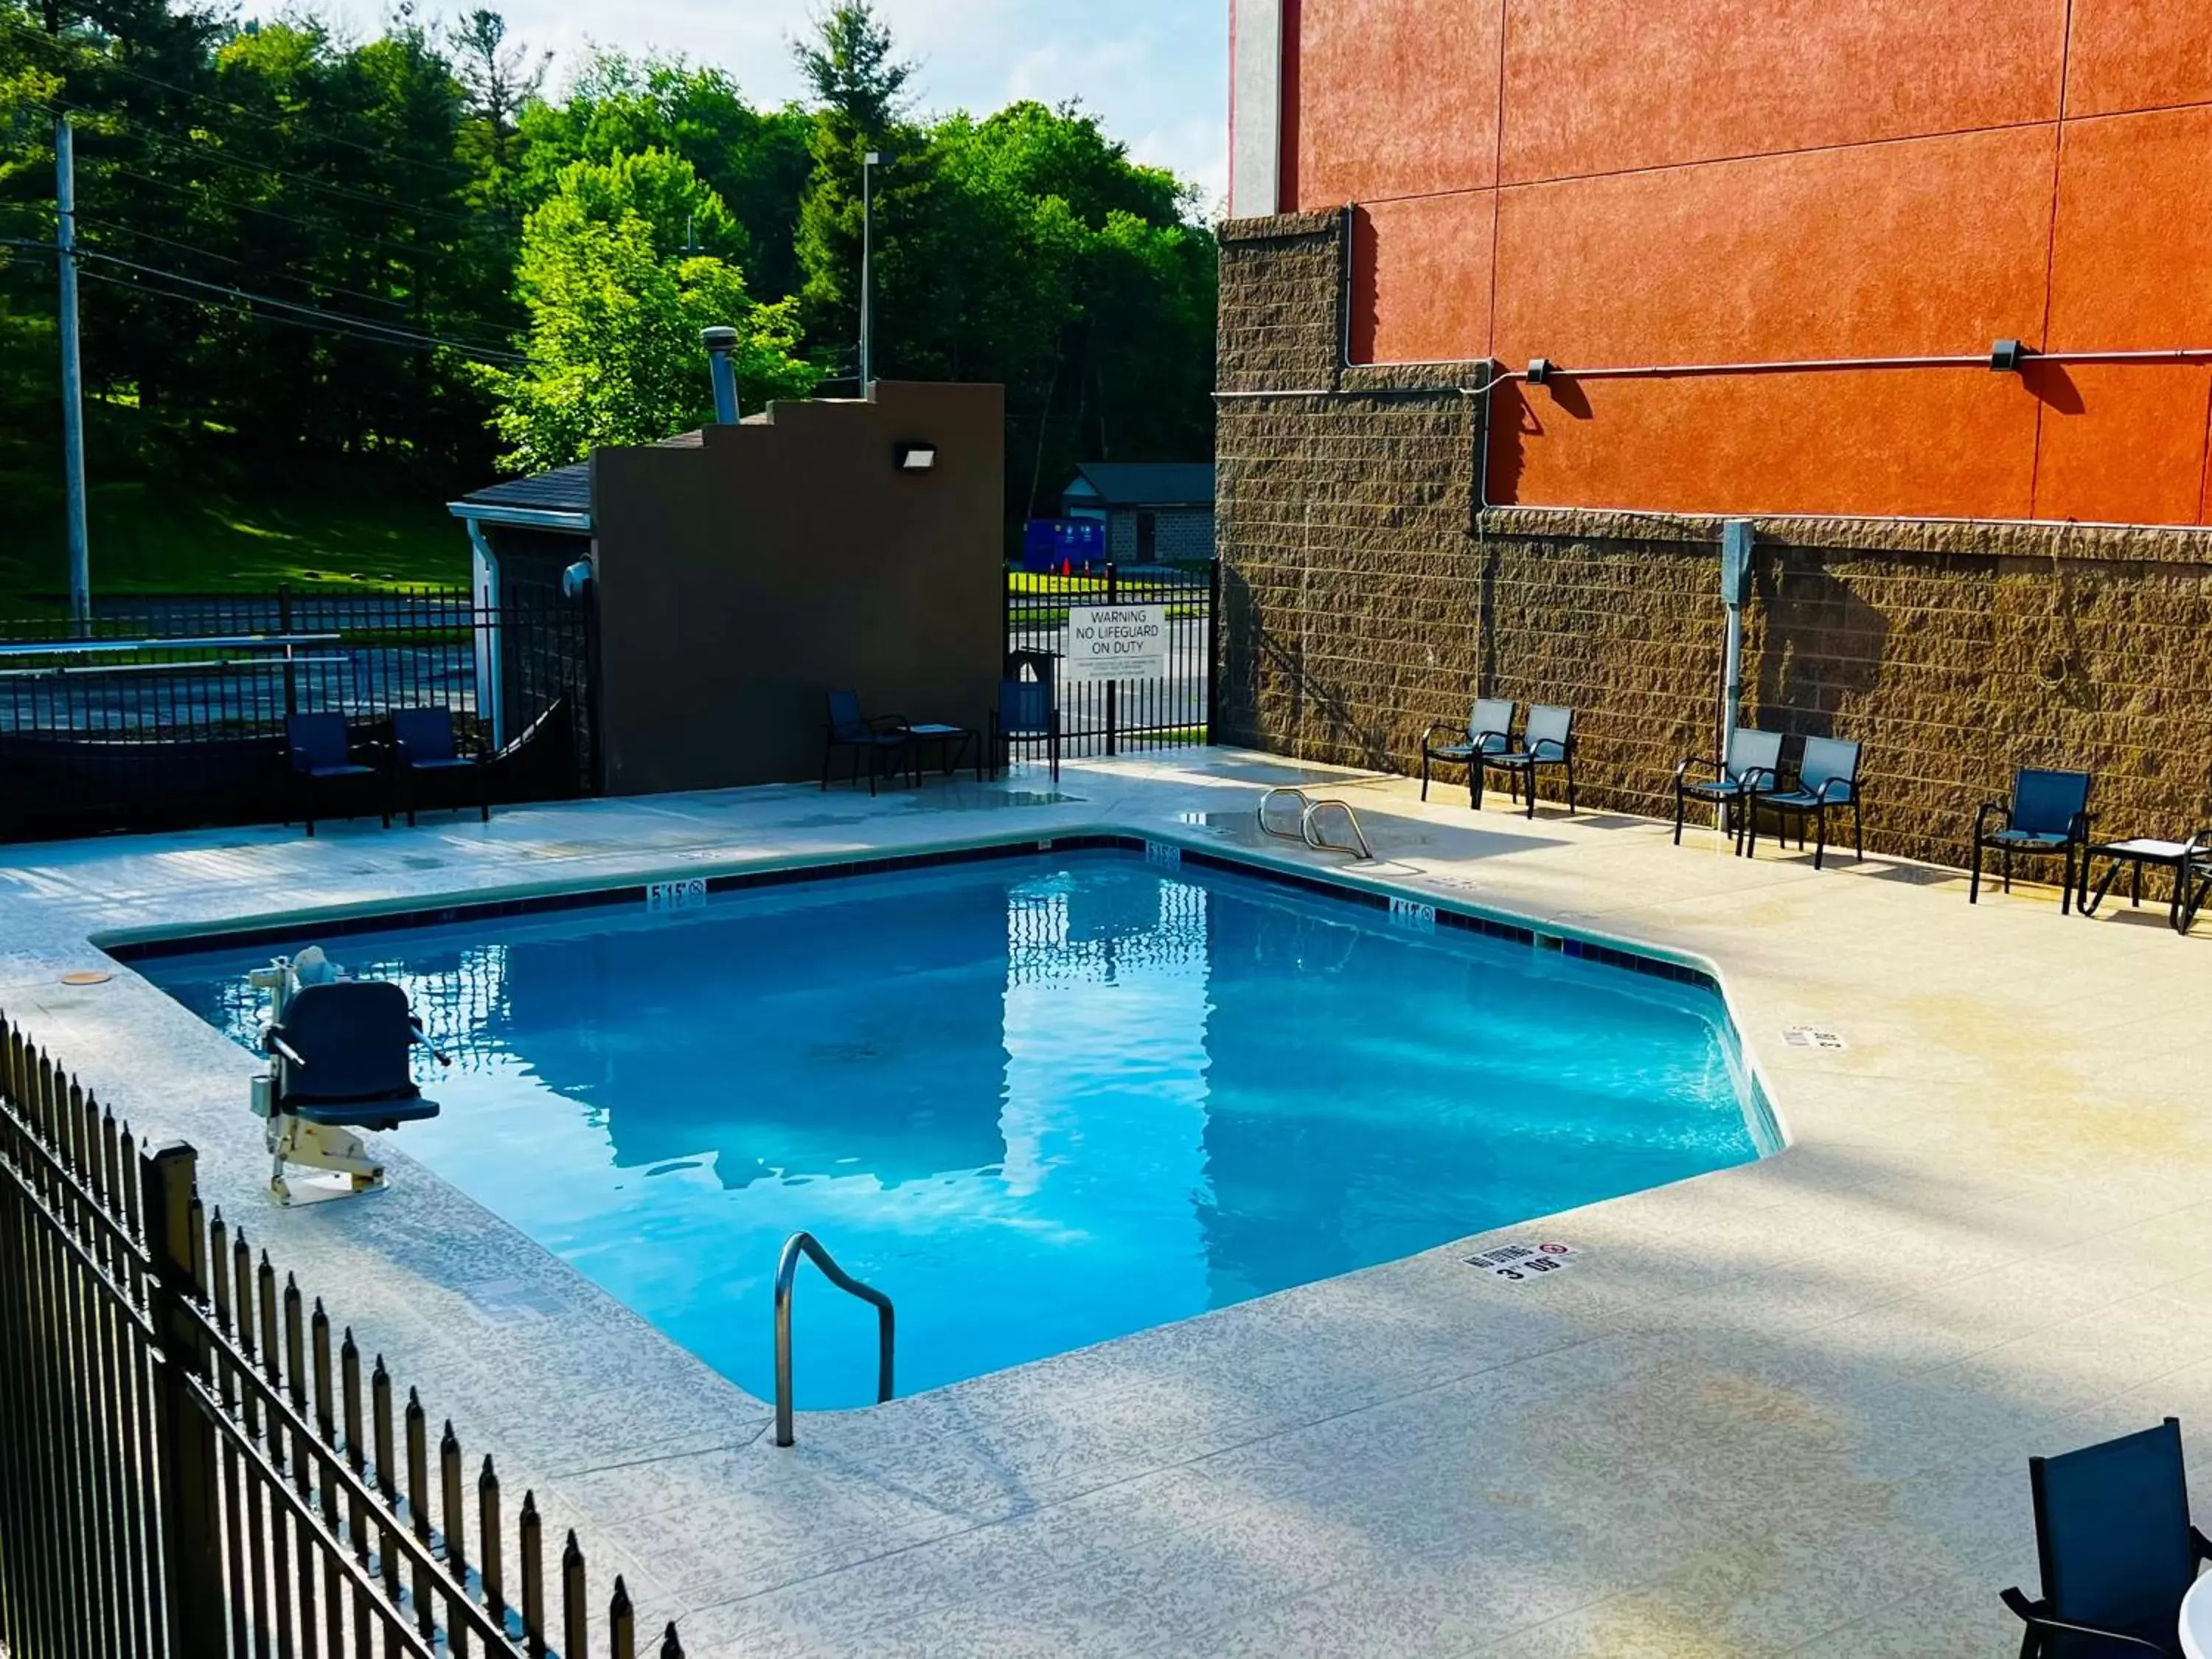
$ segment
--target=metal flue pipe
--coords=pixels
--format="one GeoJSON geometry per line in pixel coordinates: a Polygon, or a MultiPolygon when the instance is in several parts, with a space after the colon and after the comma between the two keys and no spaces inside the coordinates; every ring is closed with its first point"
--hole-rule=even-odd
{"type": "Polygon", "coordinates": [[[702,339],[708,356],[717,423],[726,425],[738,422],[738,392],[732,354],[737,343],[737,331],[730,325],[715,325],[702,330],[702,339]]]}

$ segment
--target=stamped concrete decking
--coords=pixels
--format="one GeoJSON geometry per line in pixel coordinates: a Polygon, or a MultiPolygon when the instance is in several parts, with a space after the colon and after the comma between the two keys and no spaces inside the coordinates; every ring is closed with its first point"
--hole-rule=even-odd
{"type": "Polygon", "coordinates": [[[2048,891],[1965,903],[1962,879],[1885,860],[1731,860],[1707,831],[1674,848],[1663,826],[1615,816],[1471,814],[1456,787],[1419,805],[1410,786],[1217,750],[1068,765],[1057,793],[1035,772],[1002,787],[940,783],[878,799],[798,787],[550,806],[403,830],[335,826],[319,841],[252,830],[7,849],[0,868],[0,1006],[150,1136],[194,1140],[210,1195],[424,1395],[590,1548],[596,1595],[621,1571],[653,1625],[672,1614],[696,1656],[2010,1656],[2019,1638],[1995,1591],[2035,1577],[2023,1460],[2177,1415],[2197,1431],[2200,1514],[2212,1496],[2212,933],[2178,939],[2154,909],[2063,920],[2048,891]],[[404,1134],[388,1140],[393,1190],[359,1202],[284,1212],[270,1205],[246,1056],[128,970],[89,990],[58,985],[64,970],[106,964],[88,937],[428,896],[582,885],[895,848],[1108,827],[1337,866],[1249,830],[1260,787],[1306,775],[1357,803],[1384,862],[1370,878],[1712,962],[1791,1143],[1780,1156],[1501,1233],[1573,1243],[1572,1271],[1516,1287],[1465,1267],[1466,1243],[866,1412],[802,1416],[795,1449],[771,1446],[763,1408],[404,1156],[404,1134]],[[1842,1052],[1785,1046],[1798,1024],[1839,1033],[1842,1052]]]}

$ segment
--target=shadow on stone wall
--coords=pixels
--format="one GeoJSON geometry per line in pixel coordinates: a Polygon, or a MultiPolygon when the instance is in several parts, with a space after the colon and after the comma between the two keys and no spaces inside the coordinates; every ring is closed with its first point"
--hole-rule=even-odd
{"type": "Polygon", "coordinates": [[[1832,573],[1815,551],[1785,548],[1760,560],[1754,579],[1755,599],[1752,618],[1759,637],[1746,643],[1753,658],[1753,673],[1746,678],[1757,724],[1798,737],[1850,737],[1856,734],[1837,729],[1837,713],[1852,700],[1871,691],[1880,682],[1890,623],[1846,580],[1832,573]]]}

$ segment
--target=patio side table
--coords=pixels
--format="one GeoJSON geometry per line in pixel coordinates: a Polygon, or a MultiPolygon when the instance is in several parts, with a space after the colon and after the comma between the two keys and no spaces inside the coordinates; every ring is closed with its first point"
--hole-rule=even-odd
{"type": "Polygon", "coordinates": [[[2185,915],[2193,919],[2195,907],[2187,903],[2195,869],[2206,850],[2195,837],[2184,842],[2141,837],[2092,845],[2086,852],[2081,865],[2077,910],[2084,917],[2093,916],[2124,868],[2130,872],[2130,904],[2140,908],[2145,867],[2165,868],[2170,874],[2172,889],[2168,921],[2177,932],[2186,931],[2185,915]],[[2092,892],[2089,876],[2095,860],[2107,860],[2107,868],[2092,892]]]}
{"type": "Polygon", "coordinates": [[[934,742],[942,774],[949,777],[972,756],[979,782],[982,781],[982,744],[979,734],[972,728],[945,724],[925,723],[909,725],[906,729],[909,743],[910,764],[915,781],[919,781],[921,744],[934,742]]]}

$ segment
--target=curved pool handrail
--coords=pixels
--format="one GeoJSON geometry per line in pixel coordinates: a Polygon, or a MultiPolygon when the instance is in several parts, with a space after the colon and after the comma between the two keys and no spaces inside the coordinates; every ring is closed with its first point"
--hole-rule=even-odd
{"type": "Polygon", "coordinates": [[[1265,834],[1288,840],[1303,839],[1304,813],[1310,803],[1302,789],[1295,787],[1273,787],[1264,792],[1258,805],[1257,814],[1259,826],[1265,834]],[[1301,822],[1300,829],[1296,831],[1279,829],[1271,823],[1267,816],[1269,804],[1277,797],[1284,795],[1293,797],[1299,802],[1301,822]]]}
{"type": "Polygon", "coordinates": [[[791,1308],[796,1274],[802,1255],[811,1259],[834,1285],[877,1307],[879,1329],[878,1404],[893,1397],[894,1311],[890,1297],[846,1273],[810,1233],[802,1231],[793,1233],[782,1246],[774,1285],[775,1413],[775,1444],[784,1448],[794,1444],[791,1308]]]}
{"type": "Polygon", "coordinates": [[[1312,849],[1355,854],[1361,861],[1375,862],[1375,856],[1355,811],[1348,803],[1338,798],[1311,799],[1298,787],[1278,786],[1264,791],[1256,811],[1259,826],[1264,834],[1286,840],[1301,840],[1312,849]],[[1278,828],[1268,817],[1268,805],[1277,796],[1292,796],[1300,805],[1299,824],[1296,831],[1278,828]],[[1322,836],[1316,823],[1322,809],[1334,807],[1342,812],[1352,834],[1352,842],[1332,841],[1322,836]]]}
{"type": "Polygon", "coordinates": [[[1362,862],[1375,862],[1375,856],[1356,814],[1348,803],[1332,798],[1310,802],[1302,815],[1301,830],[1307,844],[1317,850],[1355,853],[1362,862]],[[1342,812],[1352,838],[1350,843],[1323,839],[1318,830],[1316,821],[1322,809],[1334,807],[1342,812]]]}

